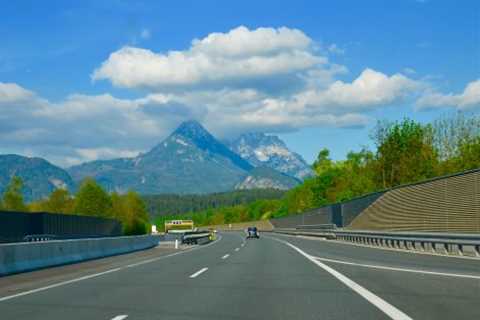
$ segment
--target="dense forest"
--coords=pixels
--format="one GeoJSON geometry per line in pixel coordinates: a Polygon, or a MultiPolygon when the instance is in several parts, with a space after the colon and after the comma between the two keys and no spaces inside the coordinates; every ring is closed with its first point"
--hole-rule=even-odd
{"type": "Polygon", "coordinates": [[[424,124],[408,119],[393,122],[379,121],[370,135],[376,147],[376,152],[363,148],[356,152],[349,152],[345,160],[334,161],[330,157],[329,150],[325,149],[321,150],[313,166],[316,175],[299,186],[289,191],[279,200],[259,200],[247,205],[240,205],[187,213],[180,215],[165,217],[159,217],[155,220],[160,226],[166,218],[176,218],[193,219],[197,225],[221,224],[269,218],[301,213],[309,209],[354,198],[365,194],[444,175],[480,168],[480,117],[459,113],[438,119],[432,123],[424,124]]]}
{"type": "Polygon", "coordinates": [[[24,203],[22,191],[23,183],[19,177],[13,177],[10,183],[0,199],[0,210],[10,211],[33,212],[47,212],[54,213],[75,214],[108,218],[113,218],[122,222],[123,228],[123,233],[127,235],[138,234],[144,234],[148,232],[150,227],[149,218],[146,206],[143,200],[136,192],[132,191],[122,195],[115,193],[108,193],[92,179],[85,179],[81,184],[74,196],[64,189],[58,189],[51,193],[48,198],[27,204],[24,203]]]}
{"type": "Polygon", "coordinates": [[[149,195],[143,196],[149,212],[152,217],[163,215],[173,215],[188,212],[196,212],[211,209],[249,204],[257,200],[262,199],[266,200],[273,199],[280,199],[286,192],[274,189],[255,189],[253,190],[239,190],[235,191],[209,194],[202,195],[198,194],[184,195],[171,194],[149,195]]]}

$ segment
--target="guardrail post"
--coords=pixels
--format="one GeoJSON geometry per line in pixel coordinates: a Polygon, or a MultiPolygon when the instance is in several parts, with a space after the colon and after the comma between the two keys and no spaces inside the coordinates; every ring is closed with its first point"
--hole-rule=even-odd
{"type": "Polygon", "coordinates": [[[458,244],[457,247],[457,251],[458,255],[463,256],[463,246],[462,244],[458,244]]]}

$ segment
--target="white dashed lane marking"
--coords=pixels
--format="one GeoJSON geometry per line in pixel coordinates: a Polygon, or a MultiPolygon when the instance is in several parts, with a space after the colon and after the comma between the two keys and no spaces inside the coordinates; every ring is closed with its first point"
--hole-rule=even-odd
{"type": "Polygon", "coordinates": [[[208,269],[209,268],[205,267],[203,268],[191,275],[190,274],[190,278],[195,278],[201,274],[208,270],[208,269]]]}

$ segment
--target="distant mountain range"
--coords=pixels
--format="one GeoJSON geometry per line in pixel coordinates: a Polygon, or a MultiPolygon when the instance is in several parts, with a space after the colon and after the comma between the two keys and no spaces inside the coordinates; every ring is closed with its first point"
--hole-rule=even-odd
{"type": "Polygon", "coordinates": [[[18,176],[22,179],[24,184],[23,193],[26,200],[29,201],[42,198],[49,195],[53,191],[58,188],[65,188],[71,190],[75,188],[74,182],[67,171],[51,164],[45,160],[40,158],[31,158],[15,155],[0,155],[0,194],[2,194],[13,176],[18,176]]]}
{"type": "Polygon", "coordinates": [[[243,135],[233,141],[223,143],[218,140],[196,121],[188,121],[183,123],[163,141],[148,152],[133,158],[122,158],[110,160],[101,160],[89,162],[64,170],[38,158],[29,158],[13,155],[0,155],[0,192],[6,186],[12,175],[20,175],[26,184],[25,192],[29,200],[41,198],[47,195],[56,188],[67,188],[71,190],[84,178],[92,177],[108,190],[122,193],[132,189],[144,194],[191,194],[196,193],[201,194],[228,191],[238,189],[273,188],[285,190],[296,186],[305,178],[313,174],[311,169],[299,155],[291,152],[280,138],[259,133],[243,135]]]}
{"type": "Polygon", "coordinates": [[[247,133],[228,143],[229,147],[243,158],[251,163],[254,167],[262,166],[269,167],[287,175],[294,177],[301,180],[313,176],[313,172],[311,168],[300,155],[289,150],[284,142],[276,136],[271,135],[267,135],[263,133],[247,133]]]}

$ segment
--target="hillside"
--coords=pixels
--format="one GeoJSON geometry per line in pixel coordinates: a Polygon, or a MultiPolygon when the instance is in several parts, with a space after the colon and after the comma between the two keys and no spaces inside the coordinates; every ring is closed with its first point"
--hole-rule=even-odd
{"type": "Polygon", "coordinates": [[[300,181],[292,177],[287,175],[268,167],[264,166],[261,166],[256,168],[249,172],[248,176],[241,182],[236,185],[234,189],[241,190],[245,190],[258,188],[269,189],[287,190],[293,188],[298,185],[300,181]]]}
{"type": "Polygon", "coordinates": [[[56,189],[63,188],[74,191],[75,185],[69,174],[64,170],[59,167],[55,166],[43,159],[39,158],[30,158],[17,155],[0,155],[0,194],[2,194],[13,176],[17,176],[21,178],[24,185],[23,190],[23,194],[26,201],[36,200],[47,196],[56,189]]]}
{"type": "Polygon", "coordinates": [[[244,204],[249,204],[257,200],[266,199],[279,199],[284,195],[284,191],[272,189],[255,189],[253,190],[241,190],[228,192],[203,195],[196,194],[190,195],[167,194],[157,195],[145,195],[143,198],[147,205],[148,211],[152,217],[163,215],[180,214],[190,212],[195,212],[222,207],[233,206],[244,204]]]}

